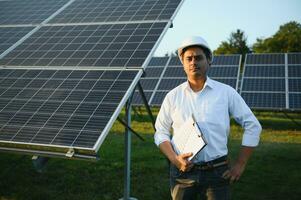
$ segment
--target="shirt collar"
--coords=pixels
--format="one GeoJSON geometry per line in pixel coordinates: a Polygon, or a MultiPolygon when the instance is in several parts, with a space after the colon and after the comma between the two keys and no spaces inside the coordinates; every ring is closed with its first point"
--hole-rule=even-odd
{"type": "MultiPolygon", "coordinates": [[[[206,83],[205,81],[204,88],[205,88],[207,87],[212,89],[214,87],[214,83],[212,79],[210,79],[207,75],[206,83]]],[[[183,83],[182,88],[183,90],[192,91],[192,90],[188,82],[188,79],[187,81],[183,83]]]]}

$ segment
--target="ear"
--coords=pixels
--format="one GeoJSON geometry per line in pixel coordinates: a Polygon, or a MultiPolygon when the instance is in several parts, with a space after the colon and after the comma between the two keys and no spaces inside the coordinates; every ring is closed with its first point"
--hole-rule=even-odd
{"type": "Polygon", "coordinates": [[[211,62],[209,58],[207,58],[207,62],[209,66],[210,67],[212,63],[211,62]]]}

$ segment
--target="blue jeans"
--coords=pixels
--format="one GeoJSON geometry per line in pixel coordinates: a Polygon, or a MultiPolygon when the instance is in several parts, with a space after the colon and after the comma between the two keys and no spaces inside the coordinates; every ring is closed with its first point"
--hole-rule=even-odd
{"type": "Polygon", "coordinates": [[[225,171],[229,169],[228,165],[221,166],[213,169],[208,170],[204,170],[194,169],[194,168],[188,172],[180,172],[175,166],[171,164],[170,167],[170,177],[171,195],[173,200],[194,200],[198,199],[205,200],[230,200],[230,187],[229,180],[223,179],[222,175],[225,171]]]}

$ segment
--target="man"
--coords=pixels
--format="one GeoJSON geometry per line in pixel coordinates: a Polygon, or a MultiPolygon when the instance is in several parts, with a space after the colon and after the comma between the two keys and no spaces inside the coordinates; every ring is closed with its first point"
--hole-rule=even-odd
{"type": "Polygon", "coordinates": [[[155,142],[163,153],[171,162],[170,171],[170,177],[171,195],[174,200],[183,199],[197,199],[198,195],[202,199],[218,200],[225,199],[230,199],[229,184],[239,179],[243,172],[254,147],[258,145],[261,131],[261,126],[253,114],[240,95],[231,87],[222,83],[210,79],[207,74],[213,59],[213,54],[206,41],[200,37],[191,37],[184,40],[178,51],[178,55],[182,63],[187,77],[187,81],[170,91],[166,96],[163,102],[156,121],[156,125],[155,142]],[[181,134],[179,130],[182,124],[193,115],[203,132],[207,145],[196,155],[189,153],[177,155],[173,149],[171,142],[171,135],[170,130],[172,129],[174,135],[181,134]],[[228,155],[227,143],[230,127],[230,119],[231,115],[244,129],[242,144],[237,160],[230,167],[228,164],[227,153],[228,155]],[[192,156],[194,156],[190,162],[188,158],[192,156]]]}

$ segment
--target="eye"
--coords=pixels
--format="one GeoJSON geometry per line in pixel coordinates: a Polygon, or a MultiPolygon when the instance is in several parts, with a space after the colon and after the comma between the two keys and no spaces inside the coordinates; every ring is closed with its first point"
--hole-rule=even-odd
{"type": "Polygon", "coordinates": [[[202,61],[204,58],[204,56],[202,55],[198,55],[194,57],[196,61],[202,61]]]}
{"type": "Polygon", "coordinates": [[[191,62],[193,58],[194,57],[187,57],[184,59],[188,62],[191,62]]]}
{"type": "Polygon", "coordinates": [[[194,56],[189,56],[184,59],[188,62],[191,62],[193,59],[197,62],[204,60],[205,57],[202,55],[198,55],[194,56]]]}

